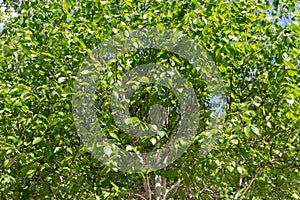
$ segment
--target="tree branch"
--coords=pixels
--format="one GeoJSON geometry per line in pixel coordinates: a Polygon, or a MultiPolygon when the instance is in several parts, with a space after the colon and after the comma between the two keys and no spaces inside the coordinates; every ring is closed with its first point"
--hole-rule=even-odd
{"type": "Polygon", "coordinates": [[[167,195],[173,190],[174,190],[179,187],[181,182],[182,182],[182,179],[179,179],[176,183],[171,186],[170,189],[167,189],[165,195],[164,193],[164,198],[162,199],[166,200],[167,199],[167,195]]]}
{"type": "Polygon", "coordinates": [[[234,200],[238,200],[238,198],[241,188],[242,184],[243,180],[242,182],[243,178],[241,173],[240,176],[237,190],[236,191],[234,198],[234,200]]]}
{"type": "Polygon", "coordinates": [[[143,196],[137,193],[135,193],[131,195],[141,198],[142,200],[146,200],[148,199],[143,196]]]}
{"type": "Polygon", "coordinates": [[[147,174],[146,174],[144,179],[143,177],[143,183],[145,191],[145,194],[146,198],[144,199],[151,200],[152,198],[152,192],[150,186],[149,179],[149,175],[147,174]]]}
{"type": "Polygon", "coordinates": [[[241,200],[243,199],[246,193],[249,189],[253,183],[256,177],[260,171],[263,167],[260,167],[257,171],[257,173],[251,176],[253,177],[251,178],[249,183],[242,193],[240,199],[241,200]]]}

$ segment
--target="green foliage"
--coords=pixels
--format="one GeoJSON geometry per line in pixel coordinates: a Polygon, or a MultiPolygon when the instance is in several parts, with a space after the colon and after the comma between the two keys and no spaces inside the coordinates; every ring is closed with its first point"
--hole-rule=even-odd
{"type": "MultiPolygon", "coordinates": [[[[83,1],[33,0],[15,1],[7,0],[5,4],[11,6],[17,12],[17,16],[10,16],[5,12],[0,13],[0,18],[5,23],[0,38],[0,199],[136,199],[140,196],[148,197],[144,186],[148,179],[153,192],[155,175],[159,175],[167,180],[167,187],[177,186],[168,194],[168,198],[181,199],[193,198],[200,199],[300,199],[300,190],[299,154],[300,148],[300,85],[299,56],[300,38],[299,13],[294,12],[295,18],[293,23],[284,28],[266,19],[265,12],[270,6],[257,1],[187,1],[143,1],[126,0],[118,1],[105,1],[87,0],[83,1]],[[134,52],[121,56],[114,62],[119,64],[108,67],[106,76],[101,78],[97,92],[102,95],[97,100],[102,111],[98,116],[112,123],[104,128],[110,138],[117,144],[129,151],[148,151],[168,140],[158,142],[150,138],[141,141],[122,134],[113,122],[109,109],[110,105],[101,103],[109,98],[110,84],[121,75],[122,71],[144,63],[157,62],[176,68],[194,85],[202,109],[199,132],[194,143],[182,157],[165,169],[148,174],[126,174],[108,168],[91,156],[80,140],[74,125],[71,101],[74,80],[84,59],[102,40],[120,32],[126,34],[135,28],[161,26],[176,29],[195,39],[210,53],[219,69],[226,87],[227,101],[228,106],[225,123],[218,143],[206,157],[200,157],[199,149],[205,132],[209,110],[205,105],[206,97],[206,85],[202,78],[186,61],[171,53],[152,49],[145,50],[144,55],[134,52]],[[109,73],[119,69],[120,73],[109,73]]],[[[175,112],[177,103],[175,98],[165,98],[159,94],[168,92],[162,87],[155,91],[154,87],[143,87],[132,100],[132,114],[139,118],[144,117],[145,121],[150,120],[148,111],[151,105],[158,104],[174,108],[170,115],[173,122],[164,131],[171,131],[179,114],[175,112]]],[[[168,139],[168,133],[162,133],[161,137],[168,139]]],[[[145,76],[141,81],[147,84],[148,80],[145,76]]],[[[283,14],[288,10],[282,5],[283,14]]]]}

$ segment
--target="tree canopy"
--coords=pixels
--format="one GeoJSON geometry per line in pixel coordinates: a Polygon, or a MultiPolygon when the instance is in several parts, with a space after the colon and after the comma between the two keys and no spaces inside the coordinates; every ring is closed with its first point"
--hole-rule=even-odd
{"type": "Polygon", "coordinates": [[[5,0],[0,15],[0,21],[3,25],[0,34],[0,181],[0,199],[191,199],[300,199],[300,174],[299,170],[300,152],[300,70],[300,39],[299,12],[294,9],[296,2],[289,0],[276,1],[272,4],[261,1],[185,0],[179,1],[113,0],[109,1],[87,0],[82,1],[66,0],[5,0]],[[226,100],[226,112],[223,125],[218,131],[219,137],[212,149],[206,156],[202,156],[201,148],[209,125],[209,89],[205,78],[187,60],[172,52],[150,48],[133,51],[118,56],[107,68],[104,74],[97,78],[97,90],[95,99],[98,119],[107,137],[120,147],[131,152],[149,152],[165,144],[180,120],[179,103],[174,94],[166,87],[149,84],[140,88],[130,99],[130,114],[146,122],[151,121],[151,106],[159,104],[168,109],[169,123],[163,127],[165,131],[160,137],[161,141],[154,137],[142,139],[129,136],[117,126],[110,109],[111,105],[109,101],[113,83],[120,79],[123,73],[139,65],[150,63],[159,63],[178,70],[192,85],[200,106],[199,128],[192,144],[182,156],[166,167],[156,171],[142,173],[125,173],[115,168],[105,165],[93,156],[84,144],[77,131],[72,110],[73,87],[78,73],[86,58],[103,41],[119,33],[126,34],[138,28],[163,27],[181,32],[196,41],[208,52],[222,78],[226,100]],[[273,23],[266,15],[266,9],[273,13],[274,21],[278,10],[282,16],[290,13],[291,23],[284,27],[277,23],[273,23]]]}

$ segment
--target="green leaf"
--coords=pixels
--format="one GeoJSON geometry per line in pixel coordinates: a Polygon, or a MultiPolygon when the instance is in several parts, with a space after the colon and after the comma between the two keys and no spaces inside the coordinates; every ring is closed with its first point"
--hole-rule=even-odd
{"type": "Polygon", "coordinates": [[[153,124],[151,126],[150,124],[150,129],[153,131],[157,131],[158,129],[157,125],[153,124]]]}
{"type": "Polygon", "coordinates": [[[292,196],[294,199],[300,199],[299,195],[295,193],[293,193],[292,196]]]}
{"type": "Polygon", "coordinates": [[[251,121],[251,119],[244,115],[242,115],[242,120],[245,122],[250,123],[251,121]]]}
{"type": "Polygon", "coordinates": [[[34,139],[32,143],[34,145],[42,141],[42,138],[41,137],[38,137],[34,138],[34,139]]]}
{"type": "Polygon", "coordinates": [[[29,178],[32,178],[36,171],[36,169],[31,169],[26,172],[26,176],[29,178]]]}
{"type": "Polygon", "coordinates": [[[15,101],[13,105],[15,106],[20,107],[22,106],[22,102],[18,101],[17,101],[16,102],[15,101]]]}
{"type": "Polygon", "coordinates": [[[114,28],[112,28],[112,30],[115,34],[118,33],[118,29],[114,28]]]}
{"type": "Polygon", "coordinates": [[[231,143],[235,145],[236,145],[240,142],[236,139],[233,139],[229,141],[231,142],[231,143]]]}
{"type": "Polygon", "coordinates": [[[4,163],[4,167],[6,167],[8,165],[9,161],[9,159],[5,159],[4,163]]]}
{"type": "Polygon", "coordinates": [[[62,6],[66,12],[68,12],[69,6],[68,1],[66,0],[64,0],[62,4],[62,6]]]}
{"type": "Polygon", "coordinates": [[[241,175],[243,172],[243,170],[241,166],[239,166],[238,165],[237,170],[241,175]]]}
{"type": "Polygon", "coordinates": [[[250,126],[246,126],[245,128],[244,126],[244,131],[246,136],[249,138],[251,138],[252,134],[251,133],[251,127],[250,126]]]}
{"type": "Polygon", "coordinates": [[[75,35],[74,40],[78,42],[79,42],[79,43],[83,49],[87,51],[87,53],[91,54],[93,52],[88,48],[87,48],[83,41],[82,41],[77,37],[75,35]]]}
{"type": "Polygon", "coordinates": [[[127,145],[126,147],[126,151],[132,151],[133,149],[134,148],[130,145],[127,145]]]}
{"type": "Polygon", "coordinates": [[[157,133],[161,138],[165,136],[166,134],[166,132],[164,131],[157,131],[157,133]]]}
{"type": "Polygon", "coordinates": [[[138,48],[140,46],[136,43],[138,42],[133,42],[133,46],[136,48],[138,48]]]}
{"type": "Polygon", "coordinates": [[[90,72],[89,70],[85,70],[80,73],[84,75],[91,73],[90,72]]]}
{"type": "Polygon", "coordinates": [[[58,79],[58,83],[61,83],[65,81],[66,79],[66,77],[59,77],[58,79]]]}
{"type": "Polygon", "coordinates": [[[294,102],[294,99],[288,99],[286,100],[291,106],[294,102]]]}
{"type": "Polygon", "coordinates": [[[25,113],[29,113],[30,111],[28,107],[29,106],[23,106],[21,107],[22,111],[24,111],[25,113]]]}
{"type": "Polygon", "coordinates": [[[132,118],[127,118],[126,117],[125,122],[126,125],[133,124],[133,122],[132,118]]]}
{"type": "Polygon", "coordinates": [[[150,82],[149,78],[145,76],[144,76],[138,80],[143,83],[149,84],[150,82]]]}
{"type": "Polygon", "coordinates": [[[119,191],[119,187],[114,183],[111,181],[110,182],[112,186],[113,184],[113,188],[117,193],[119,191]]]}
{"type": "Polygon", "coordinates": [[[104,150],[104,152],[108,157],[112,154],[112,150],[111,147],[107,146],[105,146],[103,150],[104,150]]]}
{"type": "Polygon", "coordinates": [[[251,125],[251,129],[256,135],[260,135],[259,129],[255,126],[253,125],[251,125]]]}
{"type": "Polygon", "coordinates": [[[41,54],[45,55],[51,58],[55,58],[54,57],[52,54],[44,52],[41,52],[41,54]]]}
{"type": "Polygon", "coordinates": [[[111,132],[108,134],[113,138],[119,141],[119,138],[115,133],[111,132]]]}
{"type": "Polygon", "coordinates": [[[150,141],[152,144],[153,145],[155,145],[157,141],[155,138],[151,138],[150,141]]]}

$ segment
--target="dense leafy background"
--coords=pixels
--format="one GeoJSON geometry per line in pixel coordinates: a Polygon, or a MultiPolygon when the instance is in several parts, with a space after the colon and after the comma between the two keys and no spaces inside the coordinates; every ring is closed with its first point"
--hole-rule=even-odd
{"type": "MultiPolygon", "coordinates": [[[[150,199],[167,192],[154,187],[159,178],[165,189],[171,189],[167,198],[184,199],[300,199],[299,117],[300,85],[299,59],[300,39],[299,12],[294,11],[294,1],[276,1],[272,11],[274,16],[292,13],[292,22],[284,28],[268,19],[265,13],[271,8],[271,4],[260,1],[160,1],[131,0],[109,1],[87,0],[83,1],[64,0],[26,0],[20,1],[5,0],[5,9],[1,11],[0,19],[4,24],[1,32],[0,51],[0,199],[150,199]],[[120,32],[136,29],[137,27],[163,26],[176,29],[197,40],[211,55],[222,74],[223,81],[226,85],[227,105],[226,121],[219,142],[209,155],[203,158],[198,155],[201,141],[197,140],[182,157],[166,169],[148,174],[126,174],[108,168],[92,157],[80,141],[73,122],[71,99],[74,79],[86,55],[99,44],[101,40],[120,32]]],[[[177,66],[183,61],[165,52],[162,57],[170,66],[177,66]]],[[[193,77],[193,71],[185,65],[187,76],[202,86],[201,77],[193,77]]],[[[130,57],[137,64],[146,62],[135,54],[130,57]]],[[[127,61],[120,58],[120,67],[127,61]]],[[[115,131],[115,127],[111,125],[111,132],[115,131]]]]}

